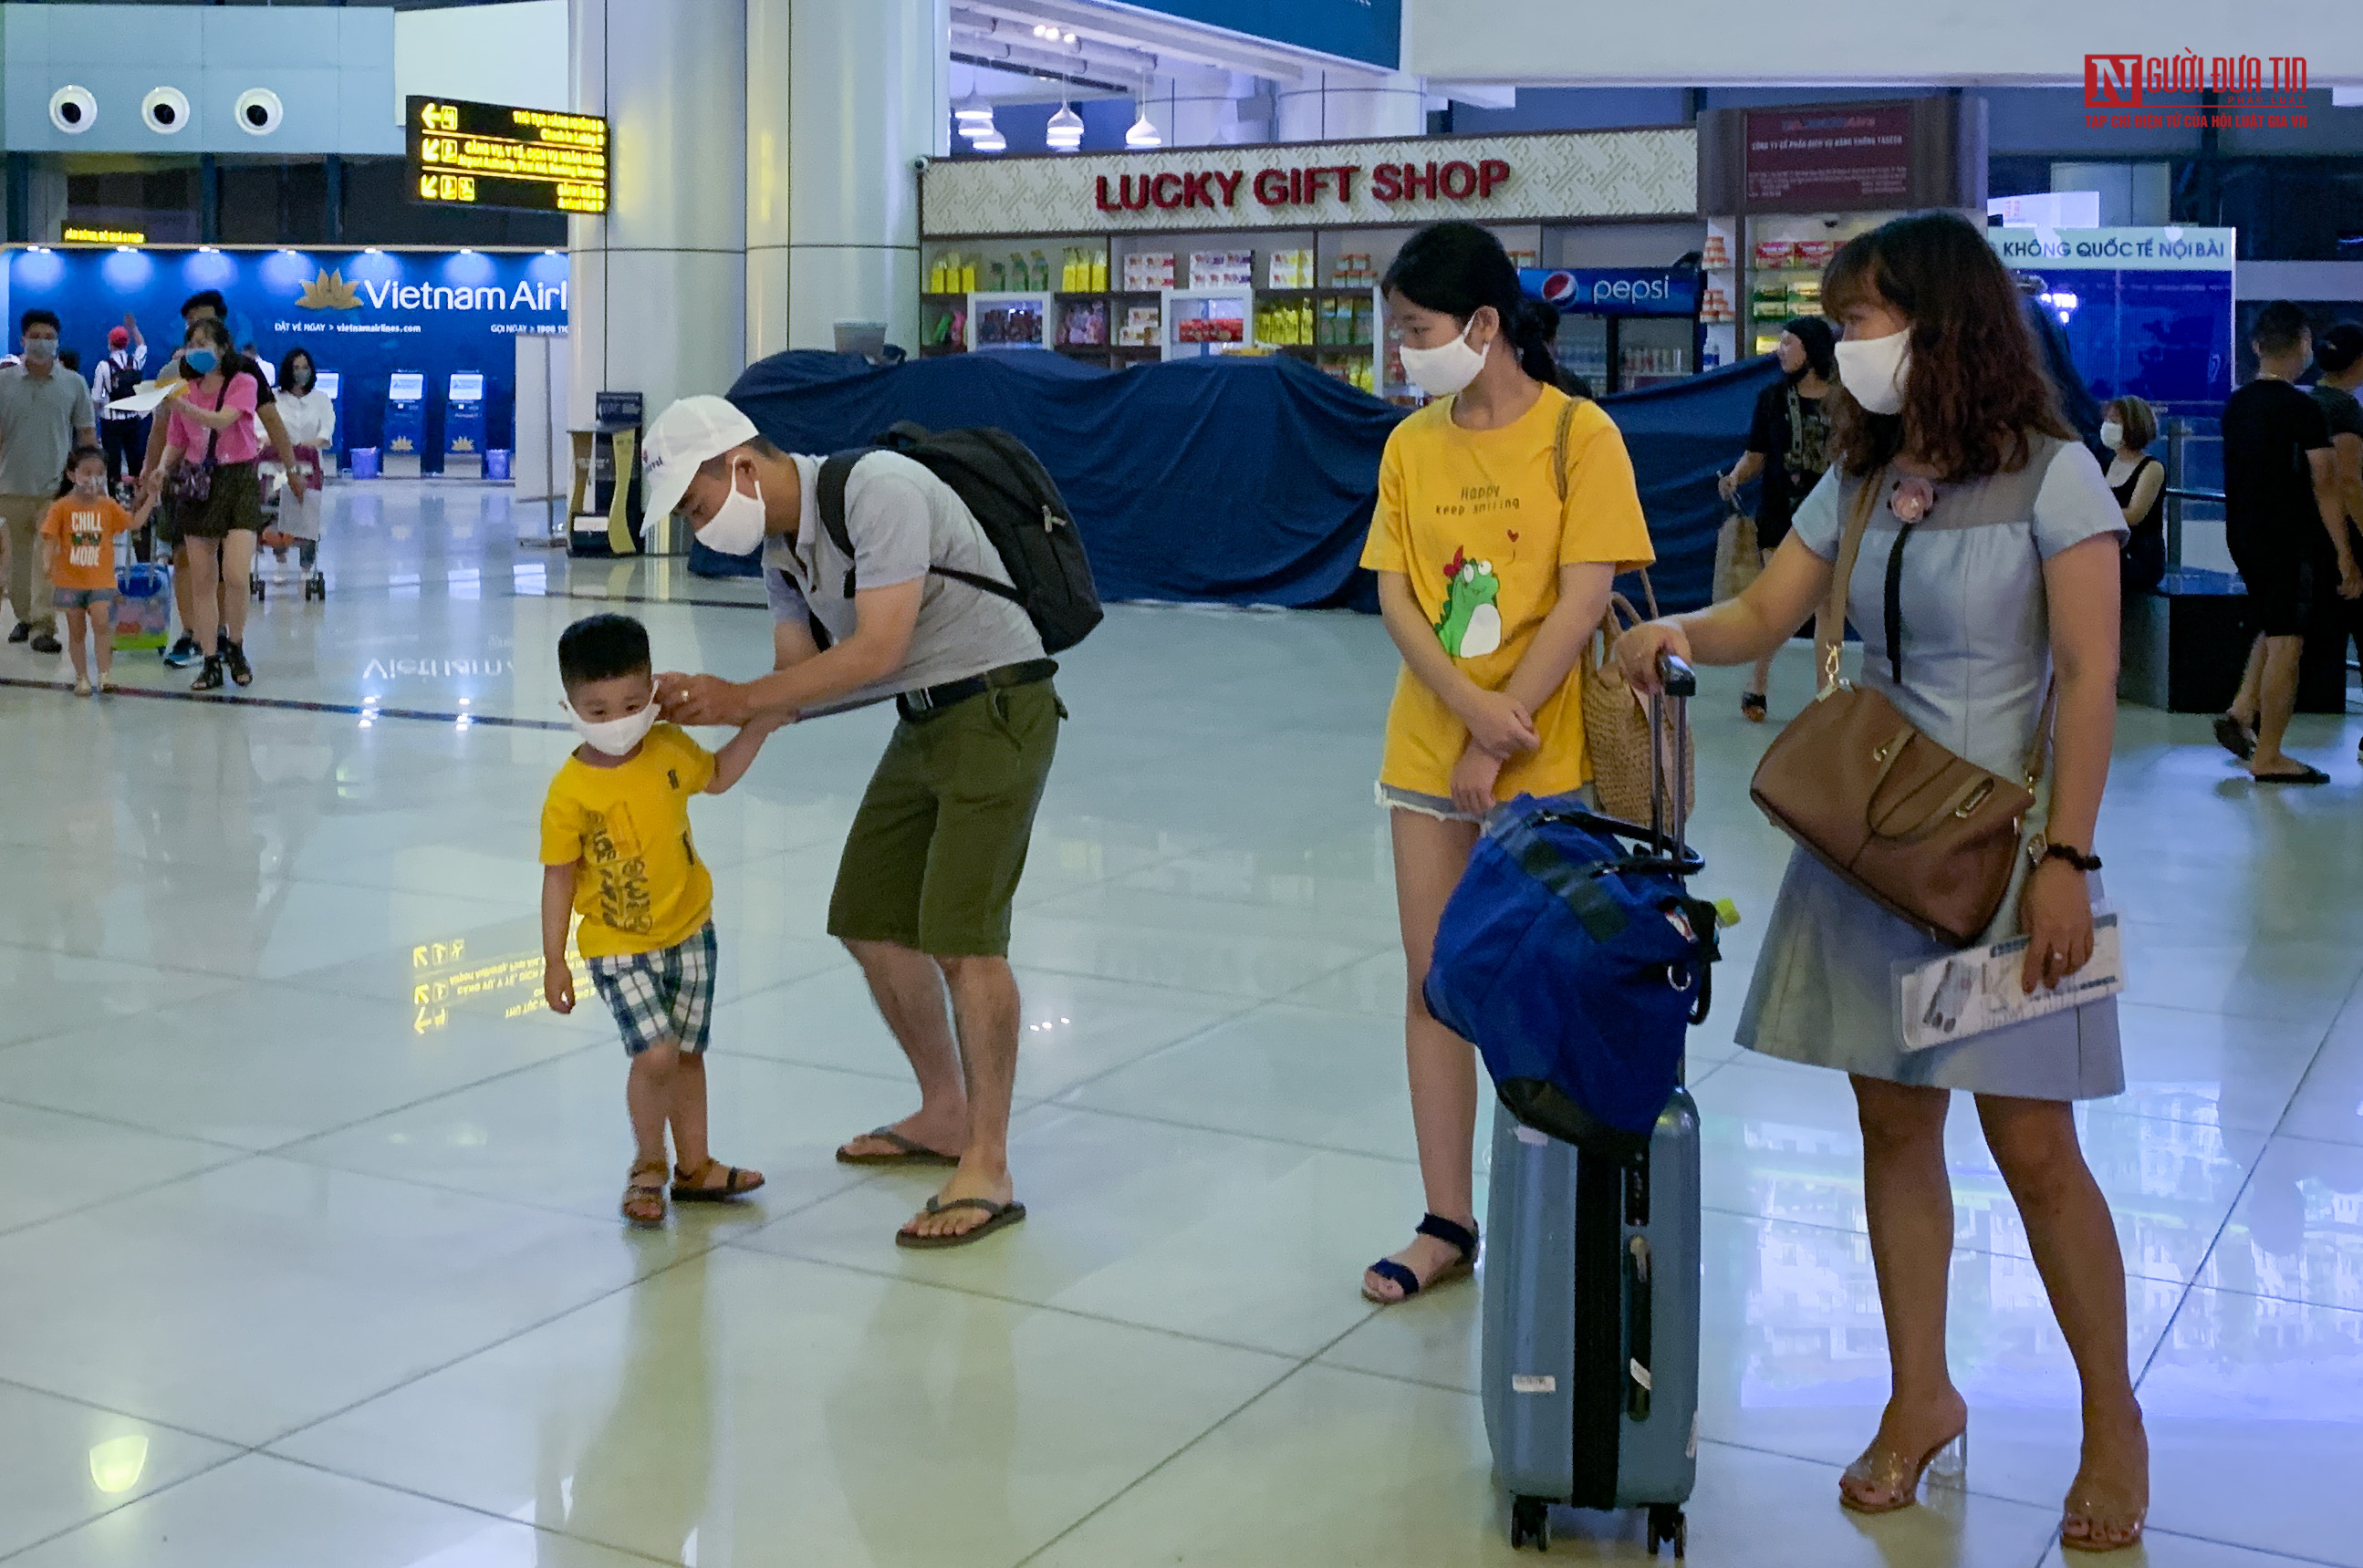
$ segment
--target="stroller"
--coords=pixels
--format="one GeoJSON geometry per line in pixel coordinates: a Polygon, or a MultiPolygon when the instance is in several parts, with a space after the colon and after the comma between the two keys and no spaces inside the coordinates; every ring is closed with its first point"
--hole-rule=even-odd
{"type": "MultiPolygon", "coordinates": [[[[285,504],[291,494],[282,475],[262,501],[263,527],[259,536],[258,548],[271,548],[283,564],[286,550],[297,547],[304,578],[302,589],[304,602],[326,601],[326,580],[316,563],[319,539],[290,532],[283,525],[290,521],[285,504]]],[[[258,557],[250,572],[250,594],[258,602],[267,602],[267,583],[258,557]]],[[[306,477],[307,486],[316,493],[323,481],[322,465],[314,457],[306,477]]]]}

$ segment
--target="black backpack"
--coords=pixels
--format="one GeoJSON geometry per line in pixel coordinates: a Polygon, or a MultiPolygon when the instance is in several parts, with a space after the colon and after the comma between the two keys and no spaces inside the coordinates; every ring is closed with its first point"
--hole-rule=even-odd
{"type": "MultiPolygon", "coordinates": [[[[1058,654],[1080,643],[1104,618],[1082,540],[1052,478],[1025,444],[1003,429],[980,427],[936,433],[904,421],[892,427],[871,446],[836,453],[823,462],[818,480],[817,510],[829,538],[849,563],[842,592],[849,602],[857,591],[854,551],[846,522],[846,485],[855,463],[875,450],[895,450],[926,467],[957,493],[976,518],[1011,578],[1011,586],[980,575],[937,566],[929,570],[1015,603],[1026,611],[1049,654],[1058,654]]],[[[812,627],[819,646],[829,643],[815,617],[812,627]]]]}
{"type": "Polygon", "coordinates": [[[116,361],[110,354],[109,363],[108,399],[110,403],[129,399],[137,393],[140,381],[140,371],[126,361],[116,361]]]}

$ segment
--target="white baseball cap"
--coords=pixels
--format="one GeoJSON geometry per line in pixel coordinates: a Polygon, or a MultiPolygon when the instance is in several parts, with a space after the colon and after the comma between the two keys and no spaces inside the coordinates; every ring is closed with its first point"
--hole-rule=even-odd
{"type": "Polygon", "coordinates": [[[682,398],[662,412],[643,432],[640,459],[644,488],[644,513],[653,518],[670,513],[679,506],[688,485],[702,464],[756,438],[759,433],[750,419],[727,398],[708,394],[682,398]]]}

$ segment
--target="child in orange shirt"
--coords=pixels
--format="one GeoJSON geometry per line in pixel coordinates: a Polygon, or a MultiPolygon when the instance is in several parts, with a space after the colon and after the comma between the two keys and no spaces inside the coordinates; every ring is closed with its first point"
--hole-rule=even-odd
{"type": "Polygon", "coordinates": [[[107,690],[114,650],[113,602],[116,589],[115,540],[136,526],[130,513],[106,494],[105,458],[96,447],[81,447],[70,455],[57,498],[39,530],[45,568],[53,589],[53,605],[64,613],[66,638],[75,675],[74,693],[87,697],[94,690],[91,668],[93,652],[85,649],[85,631],[94,651],[97,691],[107,690]]]}

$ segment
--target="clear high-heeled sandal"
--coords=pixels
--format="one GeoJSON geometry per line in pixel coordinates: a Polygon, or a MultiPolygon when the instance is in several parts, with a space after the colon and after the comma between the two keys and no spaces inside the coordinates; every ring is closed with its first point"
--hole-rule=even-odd
{"type": "Polygon", "coordinates": [[[1860,1513],[1885,1513],[1910,1506],[1916,1501],[1922,1483],[1958,1490],[1965,1487],[1968,1459],[1967,1424],[1951,1437],[1916,1458],[1882,1447],[1875,1441],[1845,1472],[1839,1487],[1843,1506],[1860,1513]]]}
{"type": "Polygon", "coordinates": [[[2125,1550],[2139,1544],[2146,1524],[2146,1507],[2130,1511],[2112,1505],[2096,1496],[2071,1490],[2065,1505],[2061,1525],[2061,1547],[2090,1555],[2125,1550]]]}

